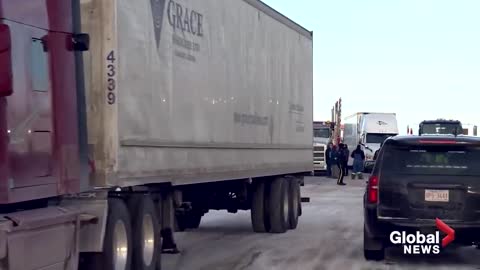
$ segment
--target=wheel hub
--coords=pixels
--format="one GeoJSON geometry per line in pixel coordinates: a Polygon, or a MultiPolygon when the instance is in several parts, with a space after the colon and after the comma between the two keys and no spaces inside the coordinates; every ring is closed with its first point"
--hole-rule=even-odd
{"type": "Polygon", "coordinates": [[[146,265],[150,265],[152,262],[155,246],[155,236],[153,223],[152,216],[148,214],[143,216],[143,260],[145,264],[146,265]]]}
{"type": "Polygon", "coordinates": [[[285,224],[288,224],[289,222],[289,192],[286,192],[284,197],[283,204],[283,215],[285,224]]]}
{"type": "Polygon", "coordinates": [[[125,225],[122,220],[118,220],[115,225],[114,234],[114,269],[119,270],[123,270],[126,268],[128,253],[128,241],[126,229],[125,225]]]}

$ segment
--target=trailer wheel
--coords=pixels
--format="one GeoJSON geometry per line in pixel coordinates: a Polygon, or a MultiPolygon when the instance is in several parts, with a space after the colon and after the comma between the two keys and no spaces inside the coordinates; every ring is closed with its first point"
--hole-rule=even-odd
{"type": "Polygon", "coordinates": [[[292,178],[294,179],[289,179],[288,183],[289,185],[289,191],[288,189],[289,195],[289,229],[296,229],[298,224],[299,216],[299,207],[298,207],[300,203],[300,187],[299,182],[297,178],[292,178]]]}
{"type": "Polygon", "coordinates": [[[203,215],[199,213],[195,211],[191,213],[188,216],[188,228],[193,229],[198,229],[201,223],[202,216],[203,215]]]}
{"type": "Polygon", "coordinates": [[[133,243],[133,264],[135,270],[155,270],[157,265],[157,261],[160,260],[161,247],[160,230],[160,225],[158,216],[158,212],[152,199],[149,195],[138,195],[132,197],[130,201],[130,207],[132,219],[133,243]]]}
{"type": "Polygon", "coordinates": [[[298,207],[298,211],[299,217],[302,216],[302,205],[300,200],[298,207]]]}
{"type": "Polygon", "coordinates": [[[269,195],[268,198],[268,209],[270,224],[270,233],[282,233],[286,232],[289,226],[289,198],[288,183],[285,178],[281,177],[275,179],[271,182],[269,195]]]}
{"type": "Polygon", "coordinates": [[[86,254],[86,260],[85,265],[87,269],[98,270],[131,270],[132,250],[132,231],[130,218],[128,210],[122,199],[116,198],[110,198],[108,202],[108,211],[107,222],[104,240],[103,252],[101,253],[86,254]]]}
{"type": "Polygon", "coordinates": [[[176,222],[177,230],[180,231],[184,231],[188,229],[195,229],[199,228],[201,222],[202,216],[198,211],[192,210],[190,211],[185,213],[177,214],[176,217],[176,222]]]}
{"type": "Polygon", "coordinates": [[[185,231],[186,227],[186,222],[184,221],[184,217],[180,215],[176,214],[175,213],[174,220],[174,228],[176,232],[181,232],[185,231]]]}
{"type": "Polygon", "coordinates": [[[302,216],[302,202],[300,188],[298,190],[298,199],[299,197],[298,206],[298,215],[299,217],[302,216]]]}
{"type": "Polygon", "coordinates": [[[263,233],[268,231],[267,225],[265,221],[266,221],[265,206],[265,181],[256,181],[253,185],[253,191],[251,207],[251,220],[253,231],[259,233],[263,233]]]}

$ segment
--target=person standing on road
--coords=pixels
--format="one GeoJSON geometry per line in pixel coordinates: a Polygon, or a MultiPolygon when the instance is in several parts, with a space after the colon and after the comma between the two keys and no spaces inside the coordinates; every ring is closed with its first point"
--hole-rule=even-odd
{"type": "Polygon", "coordinates": [[[338,178],[337,172],[338,168],[339,148],[339,145],[334,145],[332,146],[331,155],[331,163],[332,176],[333,178],[335,174],[338,178]],[[335,169],[335,173],[334,171],[335,169]]]}
{"type": "Polygon", "coordinates": [[[339,169],[339,173],[337,181],[337,185],[345,185],[345,182],[344,184],[343,180],[345,173],[345,158],[348,160],[348,153],[345,157],[346,150],[345,152],[346,145],[343,144],[339,144],[337,154],[336,156],[338,169],[339,169]]]}
{"type": "Polygon", "coordinates": [[[333,144],[331,143],[330,142],[327,146],[326,153],[325,151],[326,168],[327,172],[326,170],[327,177],[331,177],[332,175],[332,168],[331,168],[333,160],[333,144]]]}
{"type": "Polygon", "coordinates": [[[353,159],[353,168],[351,176],[352,179],[356,179],[355,178],[357,174],[359,179],[363,179],[363,174],[362,176],[364,162],[365,160],[365,155],[363,150],[362,150],[360,145],[357,145],[357,148],[353,151],[352,152],[351,156],[353,159]]]}
{"type": "Polygon", "coordinates": [[[347,144],[343,144],[343,150],[342,148],[343,154],[342,153],[343,160],[342,158],[343,163],[342,165],[344,172],[344,176],[348,176],[348,163],[350,151],[349,153],[348,145],[347,144]]]}

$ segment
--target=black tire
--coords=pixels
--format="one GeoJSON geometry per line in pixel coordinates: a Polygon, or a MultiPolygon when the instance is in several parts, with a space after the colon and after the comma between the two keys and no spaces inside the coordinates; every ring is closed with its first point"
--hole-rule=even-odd
{"type": "Polygon", "coordinates": [[[366,260],[371,261],[380,261],[384,260],[385,256],[385,248],[383,242],[378,239],[375,239],[369,235],[365,227],[364,228],[364,256],[366,260]],[[372,244],[380,248],[375,249],[371,249],[372,244]]]}
{"type": "Polygon", "coordinates": [[[268,231],[265,220],[266,217],[265,212],[265,181],[260,180],[253,183],[253,191],[251,207],[251,220],[253,231],[259,233],[264,233],[268,231]]]}
{"type": "Polygon", "coordinates": [[[108,202],[108,212],[106,228],[104,239],[103,252],[101,253],[87,253],[82,255],[81,269],[98,270],[116,270],[115,259],[116,258],[115,251],[117,250],[115,246],[115,229],[118,224],[123,224],[123,228],[125,229],[125,233],[127,245],[126,246],[127,250],[125,267],[121,270],[128,270],[132,269],[132,230],[129,212],[123,200],[118,198],[110,198],[108,202]]]}
{"type": "Polygon", "coordinates": [[[152,199],[149,195],[138,195],[131,198],[129,204],[132,218],[133,252],[133,268],[136,270],[156,270],[159,263],[161,251],[161,245],[160,224],[158,216],[158,212],[152,199]],[[149,232],[144,230],[147,229],[154,234],[149,237],[153,237],[153,243],[151,249],[151,254],[144,255],[144,249],[145,241],[148,236],[144,236],[144,234],[149,232]]]}
{"type": "Polygon", "coordinates": [[[385,251],[383,250],[368,250],[364,249],[364,256],[366,260],[373,261],[380,261],[384,260],[385,255],[385,251]]]}
{"type": "Polygon", "coordinates": [[[186,230],[186,223],[184,215],[179,215],[175,214],[174,220],[174,224],[175,228],[174,228],[176,232],[182,232],[186,230]]]}
{"type": "Polygon", "coordinates": [[[301,215],[302,217],[302,205],[300,200],[298,207],[299,218],[301,215]]]}
{"type": "Polygon", "coordinates": [[[285,233],[289,226],[289,221],[288,217],[289,209],[288,182],[284,178],[280,177],[275,179],[271,182],[269,195],[268,198],[268,209],[270,225],[270,233],[285,233]]]}
{"type": "Polygon", "coordinates": [[[201,223],[202,216],[203,215],[195,211],[194,211],[188,215],[187,216],[187,228],[190,229],[198,229],[201,223]]]}
{"type": "Polygon", "coordinates": [[[298,213],[299,217],[302,216],[302,205],[300,188],[298,190],[299,203],[298,204],[298,213]]]}
{"type": "Polygon", "coordinates": [[[298,205],[301,203],[300,192],[300,187],[298,179],[294,178],[293,179],[289,179],[288,184],[289,182],[289,191],[288,189],[289,195],[289,229],[296,229],[298,224],[299,216],[299,209],[298,205]]]}
{"type": "Polygon", "coordinates": [[[201,214],[193,210],[188,212],[176,215],[176,221],[177,231],[184,231],[190,229],[195,229],[199,228],[201,222],[202,216],[201,214]]]}

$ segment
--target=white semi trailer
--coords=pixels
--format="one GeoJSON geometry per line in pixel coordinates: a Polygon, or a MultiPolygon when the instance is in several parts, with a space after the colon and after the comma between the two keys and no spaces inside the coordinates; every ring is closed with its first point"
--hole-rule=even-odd
{"type": "MultiPolygon", "coordinates": [[[[365,165],[368,166],[372,164],[375,151],[379,149],[381,144],[389,137],[398,135],[399,132],[396,115],[395,113],[359,112],[344,119],[344,126],[343,139],[344,143],[348,145],[350,153],[359,145],[360,145],[366,156],[365,165]]],[[[349,156],[348,166],[353,166],[353,159],[349,156]]]]}
{"type": "Polygon", "coordinates": [[[228,211],[251,210],[251,222],[255,232],[283,233],[296,228],[301,211],[300,186],[304,176],[313,170],[312,139],[313,90],[312,85],[312,33],[303,28],[258,0],[96,0],[18,1],[0,0],[0,36],[7,36],[0,45],[2,60],[11,59],[13,69],[0,75],[7,75],[6,86],[13,77],[13,89],[0,90],[0,168],[2,216],[0,223],[0,260],[7,269],[77,269],[79,260],[86,269],[153,269],[160,264],[160,252],[175,252],[176,248],[172,233],[175,222],[180,230],[199,227],[202,216],[211,209],[228,211]],[[23,143],[30,124],[36,122],[48,127],[34,134],[46,138],[44,143],[34,142],[38,147],[35,162],[10,164],[5,157],[22,158],[30,155],[23,143]],[[26,101],[29,76],[30,47],[35,49],[34,59],[39,63],[42,91],[34,94],[52,102],[33,103],[26,101]],[[39,119],[24,119],[24,105],[40,110],[39,119]],[[49,177],[27,175],[34,167],[41,167],[49,177]],[[53,158],[42,162],[52,148],[53,158]],[[33,178],[32,185],[18,187],[33,178]],[[22,126],[16,130],[17,119],[22,126]]]}

